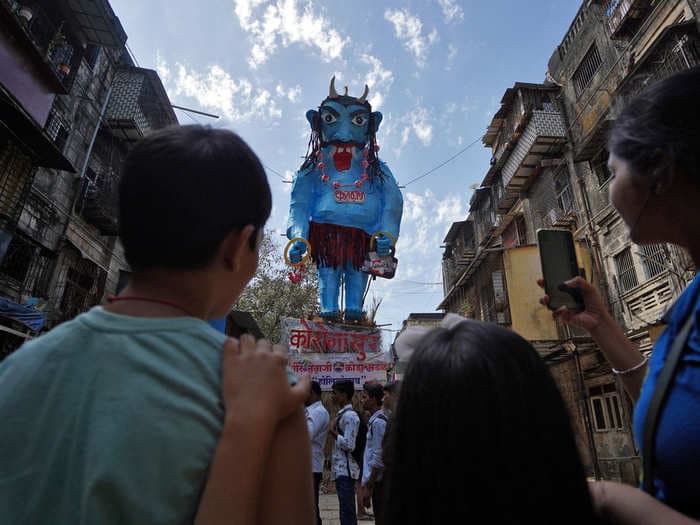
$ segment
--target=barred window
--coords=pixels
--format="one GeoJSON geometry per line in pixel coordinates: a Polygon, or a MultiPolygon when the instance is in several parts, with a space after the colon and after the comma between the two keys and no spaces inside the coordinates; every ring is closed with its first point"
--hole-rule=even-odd
{"type": "Polygon", "coordinates": [[[667,255],[663,245],[659,244],[653,245],[643,245],[639,247],[641,251],[639,255],[642,260],[645,275],[647,279],[649,279],[661,273],[666,269],[667,255]]]}
{"type": "Polygon", "coordinates": [[[573,211],[574,207],[573,202],[573,196],[569,182],[568,172],[565,168],[559,170],[554,176],[554,184],[557,198],[557,202],[559,209],[565,212],[573,211]]]}
{"type": "Polygon", "coordinates": [[[515,226],[517,234],[517,239],[518,245],[525,245],[528,243],[527,232],[527,228],[525,219],[524,215],[520,214],[515,217],[515,226]]]}
{"type": "Polygon", "coordinates": [[[615,430],[624,428],[621,406],[619,396],[615,387],[614,383],[589,388],[590,399],[595,429],[597,431],[615,430]]]}
{"type": "Polygon", "coordinates": [[[608,150],[604,149],[599,153],[590,161],[591,170],[595,173],[600,187],[603,185],[610,179],[611,175],[607,165],[608,155],[608,150]]]}
{"type": "Polygon", "coordinates": [[[622,293],[638,286],[638,280],[635,269],[630,248],[627,248],[614,257],[617,275],[622,293]]]}
{"type": "Polygon", "coordinates": [[[580,96],[581,94],[589,84],[602,63],[600,55],[595,42],[589,49],[574,74],[572,78],[574,85],[576,96],[580,96]]]}

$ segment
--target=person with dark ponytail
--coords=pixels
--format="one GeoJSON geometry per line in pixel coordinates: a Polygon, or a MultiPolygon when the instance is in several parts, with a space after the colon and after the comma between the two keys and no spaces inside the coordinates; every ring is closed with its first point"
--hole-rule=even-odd
{"type": "Polygon", "coordinates": [[[514,332],[494,324],[468,320],[454,314],[447,314],[442,326],[429,331],[415,327],[407,329],[395,341],[396,351],[403,355],[413,352],[404,377],[389,437],[389,456],[385,473],[385,522],[389,525],[487,523],[596,524],[596,517],[565,405],[553,380],[541,358],[530,344],[514,332]]]}
{"type": "MultiPolygon", "coordinates": [[[[584,311],[574,312],[562,307],[553,314],[565,322],[586,329],[599,346],[635,403],[633,430],[643,460],[643,492],[632,487],[608,482],[596,483],[591,486],[597,507],[614,523],[661,523],[665,524],[696,523],[700,516],[700,326],[700,278],[696,275],[665,317],[667,328],[656,342],[650,359],[645,358],[626,337],[606,308],[599,291],[581,277],[564,283],[581,290],[585,305],[584,311]]],[[[628,103],[616,120],[609,139],[610,199],[629,229],[630,240],[638,244],[671,243],[687,249],[696,268],[700,262],[700,68],[696,67],[673,75],[653,85],[628,103]]],[[[546,295],[541,301],[546,305],[549,299],[546,295]]]]}

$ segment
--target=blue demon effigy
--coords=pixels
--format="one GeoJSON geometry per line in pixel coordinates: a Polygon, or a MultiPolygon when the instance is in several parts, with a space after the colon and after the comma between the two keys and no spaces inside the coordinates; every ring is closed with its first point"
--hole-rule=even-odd
{"type": "Polygon", "coordinates": [[[290,243],[285,254],[291,264],[298,265],[310,257],[317,265],[320,300],[320,317],[327,321],[360,321],[363,317],[363,302],[369,276],[392,278],[396,267],[394,249],[399,233],[403,204],[402,195],[394,177],[386,164],[379,159],[376,135],[383,116],[379,111],[373,111],[367,99],[369,88],[365,85],[364,93],[359,98],[336,92],[334,76],[328,94],[318,108],[309,110],[306,117],[311,127],[311,136],[305,160],[295,175],[292,190],[287,233],[290,243]],[[339,303],[340,283],[344,283],[344,310],[339,303]]]}

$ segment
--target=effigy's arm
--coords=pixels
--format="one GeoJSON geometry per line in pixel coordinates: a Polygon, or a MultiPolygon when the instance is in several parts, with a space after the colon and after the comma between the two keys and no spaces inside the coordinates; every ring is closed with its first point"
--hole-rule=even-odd
{"type": "Polygon", "coordinates": [[[288,226],[286,234],[288,239],[300,237],[308,240],[309,226],[309,220],[314,191],[313,186],[314,179],[311,173],[314,169],[311,167],[297,171],[294,177],[291,195],[288,219],[288,226]]]}
{"type": "Polygon", "coordinates": [[[393,175],[385,163],[381,162],[380,166],[383,174],[383,182],[381,183],[383,187],[383,205],[379,228],[381,230],[389,232],[396,239],[398,239],[403,209],[403,197],[396,181],[393,175]]]}

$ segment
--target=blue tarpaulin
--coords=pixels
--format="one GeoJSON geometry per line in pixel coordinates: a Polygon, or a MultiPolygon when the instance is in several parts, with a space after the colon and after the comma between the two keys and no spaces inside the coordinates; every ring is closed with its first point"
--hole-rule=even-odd
{"type": "Polygon", "coordinates": [[[226,333],[226,318],[220,318],[222,319],[210,320],[208,322],[209,324],[216,329],[223,333],[226,333]]]}
{"type": "Polygon", "coordinates": [[[0,297],[0,315],[11,319],[23,324],[34,331],[39,331],[44,325],[45,321],[45,317],[44,313],[18,304],[4,297],[0,297]]]}

